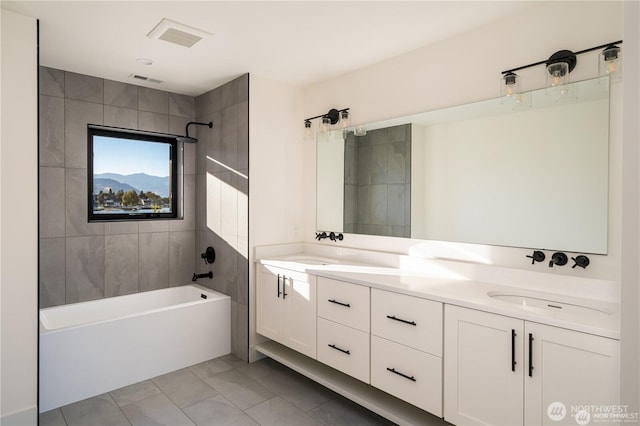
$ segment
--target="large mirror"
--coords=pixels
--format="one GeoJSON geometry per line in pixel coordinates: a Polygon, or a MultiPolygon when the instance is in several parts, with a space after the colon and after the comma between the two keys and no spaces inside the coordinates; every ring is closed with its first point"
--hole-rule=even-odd
{"type": "Polygon", "coordinates": [[[569,90],[551,92],[548,88],[526,93],[515,99],[494,99],[370,124],[349,132],[335,131],[317,135],[317,229],[350,233],[557,250],[602,254],[607,251],[609,101],[608,77],[571,83],[569,90]]]}

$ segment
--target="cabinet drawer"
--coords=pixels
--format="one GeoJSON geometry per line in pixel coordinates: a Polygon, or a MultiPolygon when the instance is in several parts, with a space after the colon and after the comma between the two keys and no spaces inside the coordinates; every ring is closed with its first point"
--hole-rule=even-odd
{"type": "Polygon", "coordinates": [[[318,316],[368,333],[370,329],[369,327],[370,306],[369,287],[362,286],[326,278],[318,277],[318,316]]]}
{"type": "Polygon", "coordinates": [[[318,318],[317,325],[317,360],[369,384],[369,334],[349,327],[320,318],[318,318]]]}
{"type": "Polygon", "coordinates": [[[395,342],[441,357],[442,353],[443,307],[442,303],[377,289],[371,289],[371,333],[395,342]]]}
{"type": "Polygon", "coordinates": [[[371,336],[371,385],[435,415],[441,417],[442,413],[442,358],[431,355],[375,336],[371,336]]]}

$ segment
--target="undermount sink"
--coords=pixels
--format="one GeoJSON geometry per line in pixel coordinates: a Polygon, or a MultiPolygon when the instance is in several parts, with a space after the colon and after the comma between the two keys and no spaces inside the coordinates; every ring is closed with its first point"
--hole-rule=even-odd
{"type": "Polygon", "coordinates": [[[552,312],[560,312],[571,315],[591,316],[598,315],[610,316],[611,313],[599,308],[571,302],[524,294],[500,292],[488,292],[487,295],[493,299],[521,306],[542,309],[552,312]]]}

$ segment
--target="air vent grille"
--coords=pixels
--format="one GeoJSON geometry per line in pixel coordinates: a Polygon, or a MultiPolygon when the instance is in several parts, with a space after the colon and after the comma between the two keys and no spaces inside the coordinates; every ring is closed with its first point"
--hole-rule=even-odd
{"type": "Polygon", "coordinates": [[[129,77],[135,79],[145,81],[152,83],[160,84],[164,82],[163,81],[156,79],[151,78],[137,74],[133,73],[129,75],[129,77]]]}
{"type": "Polygon", "coordinates": [[[150,38],[166,41],[180,46],[189,48],[204,38],[213,34],[173,21],[165,18],[161,20],[147,36],[150,38]]]}

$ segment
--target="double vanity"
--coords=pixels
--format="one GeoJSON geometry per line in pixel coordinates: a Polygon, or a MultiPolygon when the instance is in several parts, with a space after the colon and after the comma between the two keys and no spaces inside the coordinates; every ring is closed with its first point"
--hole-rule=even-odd
{"type": "MultiPolygon", "coordinates": [[[[442,419],[452,424],[531,425],[554,424],[575,424],[575,414],[584,406],[609,406],[619,404],[619,316],[617,303],[534,290],[535,286],[509,286],[486,279],[490,274],[475,273],[456,262],[436,261],[412,262],[406,257],[308,244],[257,248],[256,253],[256,332],[267,339],[254,345],[255,349],[398,424],[445,424],[442,419]],[[547,411],[551,403],[561,403],[565,411],[547,411]]],[[[529,279],[563,279],[529,271],[511,272],[504,274],[529,279]]]]}

